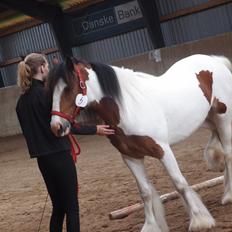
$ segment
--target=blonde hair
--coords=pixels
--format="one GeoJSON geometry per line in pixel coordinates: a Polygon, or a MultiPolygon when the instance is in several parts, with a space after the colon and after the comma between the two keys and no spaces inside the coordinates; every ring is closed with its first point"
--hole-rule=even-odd
{"type": "Polygon", "coordinates": [[[47,61],[46,57],[42,54],[35,53],[31,53],[25,57],[25,59],[18,64],[18,86],[21,88],[22,92],[23,93],[24,93],[30,88],[33,77],[35,75],[38,73],[38,68],[42,65],[46,63],[47,61]]]}

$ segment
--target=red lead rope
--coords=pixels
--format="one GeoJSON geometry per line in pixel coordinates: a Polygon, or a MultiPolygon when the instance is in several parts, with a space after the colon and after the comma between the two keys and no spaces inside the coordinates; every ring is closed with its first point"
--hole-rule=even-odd
{"type": "MultiPolygon", "coordinates": [[[[81,151],[80,147],[75,137],[71,134],[69,134],[69,139],[71,143],[71,148],[72,156],[75,163],[77,159],[77,155],[79,155],[81,151]],[[76,146],[77,152],[75,149],[76,146]]],[[[75,69],[76,72],[79,77],[79,84],[83,95],[86,95],[86,88],[85,81],[79,68],[75,69]]],[[[80,113],[80,109],[81,108],[77,107],[76,108],[73,115],[74,123],[74,127],[78,127],[78,125],[75,121],[75,117],[80,113]]]]}
{"type": "MultiPolygon", "coordinates": [[[[80,147],[75,136],[73,134],[69,134],[68,137],[70,141],[71,145],[71,153],[74,161],[75,163],[77,159],[77,155],[79,155],[81,151],[80,147]]],[[[74,125],[74,127],[78,127],[78,125],[74,118],[76,117],[72,117],[63,113],[56,111],[52,111],[51,114],[53,115],[57,115],[68,120],[68,121],[74,125]]],[[[74,114],[75,116],[79,113],[80,109],[77,107],[75,110],[74,114]]]]}
{"type": "Polygon", "coordinates": [[[71,145],[71,151],[72,157],[75,163],[76,163],[77,159],[77,155],[79,155],[81,151],[80,147],[74,135],[70,134],[68,135],[71,145]]]}

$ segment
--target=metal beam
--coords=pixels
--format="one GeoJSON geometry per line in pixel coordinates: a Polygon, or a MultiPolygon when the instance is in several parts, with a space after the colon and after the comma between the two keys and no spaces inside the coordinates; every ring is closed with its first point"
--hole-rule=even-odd
{"type": "Polygon", "coordinates": [[[0,5],[12,9],[19,11],[26,15],[33,17],[42,21],[49,22],[52,28],[57,41],[59,47],[63,57],[67,55],[72,56],[71,41],[71,27],[70,29],[71,22],[68,15],[64,14],[60,5],[54,1],[43,1],[21,0],[1,0],[0,5]]]}
{"type": "Polygon", "coordinates": [[[15,10],[23,13],[26,15],[28,15],[40,20],[45,21],[50,21],[55,17],[57,10],[61,7],[57,4],[52,4],[48,2],[44,2],[28,0],[1,0],[0,3],[1,6],[15,10]]]}
{"type": "Polygon", "coordinates": [[[160,48],[165,46],[163,37],[160,24],[159,16],[155,0],[138,0],[138,2],[142,12],[147,28],[152,42],[154,48],[160,48]]]}
{"type": "Polygon", "coordinates": [[[71,38],[72,38],[71,32],[72,32],[71,24],[72,24],[70,16],[61,12],[60,13],[56,15],[54,19],[50,22],[50,26],[51,25],[56,38],[58,43],[58,45],[62,53],[63,58],[66,56],[73,56],[72,49],[72,42],[71,38]]]}

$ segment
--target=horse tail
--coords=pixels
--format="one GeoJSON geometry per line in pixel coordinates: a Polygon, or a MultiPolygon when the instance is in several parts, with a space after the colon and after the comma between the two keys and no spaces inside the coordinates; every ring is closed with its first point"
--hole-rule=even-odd
{"type": "Polygon", "coordinates": [[[225,65],[230,71],[232,74],[232,65],[231,61],[227,58],[223,56],[210,56],[215,59],[219,62],[225,65]]]}

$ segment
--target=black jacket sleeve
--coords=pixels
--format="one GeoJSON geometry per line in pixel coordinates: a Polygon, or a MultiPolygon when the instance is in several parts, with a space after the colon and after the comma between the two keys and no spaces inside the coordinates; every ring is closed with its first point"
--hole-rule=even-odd
{"type": "Polygon", "coordinates": [[[87,135],[95,135],[97,131],[97,129],[96,125],[90,126],[92,125],[86,126],[88,125],[83,126],[79,125],[77,126],[72,126],[71,128],[71,132],[72,134],[87,135]]]}

